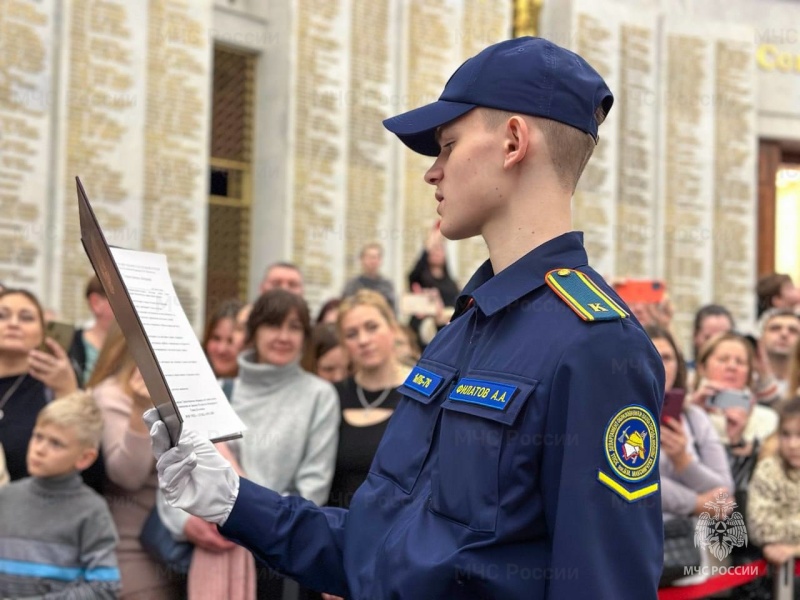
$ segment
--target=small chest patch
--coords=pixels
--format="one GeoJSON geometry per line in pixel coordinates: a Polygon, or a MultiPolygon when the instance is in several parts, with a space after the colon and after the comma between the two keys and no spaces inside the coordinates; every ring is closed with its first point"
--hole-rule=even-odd
{"type": "Polygon", "coordinates": [[[430,371],[424,369],[418,366],[415,366],[405,381],[403,385],[424,395],[430,398],[436,391],[444,378],[430,371]]]}

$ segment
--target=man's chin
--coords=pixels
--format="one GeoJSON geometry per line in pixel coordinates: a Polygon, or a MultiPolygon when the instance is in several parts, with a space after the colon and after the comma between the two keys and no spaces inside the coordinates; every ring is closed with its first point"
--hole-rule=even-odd
{"type": "Polygon", "coordinates": [[[440,227],[440,232],[445,238],[451,241],[457,241],[471,238],[480,235],[480,231],[472,232],[464,228],[459,228],[456,226],[447,226],[443,221],[440,227]]]}

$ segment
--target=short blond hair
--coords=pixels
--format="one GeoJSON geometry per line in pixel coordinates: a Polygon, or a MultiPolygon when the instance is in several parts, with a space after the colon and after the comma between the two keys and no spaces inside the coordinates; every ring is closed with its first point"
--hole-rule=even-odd
{"type": "MultiPolygon", "coordinates": [[[[530,121],[541,131],[551,159],[554,171],[562,188],[574,192],[585,167],[593,153],[596,143],[592,136],[576,128],[554,120],[510,112],[501,110],[481,107],[481,111],[485,122],[488,128],[493,129],[505,124],[512,116],[520,116],[530,121]]],[[[598,125],[603,121],[598,120],[598,125]]]]}
{"type": "Polygon", "coordinates": [[[97,449],[101,442],[103,427],[103,417],[100,409],[89,392],[79,390],[49,403],[37,414],[36,426],[53,425],[58,427],[74,429],[78,441],[85,447],[97,449]]]}

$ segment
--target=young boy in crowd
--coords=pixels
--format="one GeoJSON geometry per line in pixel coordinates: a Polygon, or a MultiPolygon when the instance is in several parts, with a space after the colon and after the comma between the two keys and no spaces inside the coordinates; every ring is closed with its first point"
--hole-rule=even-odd
{"type": "Polygon", "coordinates": [[[47,404],[39,413],[27,451],[27,468],[31,476],[0,487],[0,598],[41,597],[64,600],[116,598],[120,587],[120,578],[115,551],[118,537],[106,501],[82,482],[80,472],[90,466],[97,457],[103,426],[102,415],[89,393],[79,391],[47,404]]]}

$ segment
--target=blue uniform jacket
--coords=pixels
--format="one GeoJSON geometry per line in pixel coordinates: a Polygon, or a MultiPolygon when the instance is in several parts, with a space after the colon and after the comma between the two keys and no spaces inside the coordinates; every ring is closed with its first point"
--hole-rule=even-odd
{"type": "Polygon", "coordinates": [[[250,549],[257,557],[308,586],[356,600],[411,599],[614,599],[649,600],[655,597],[662,564],[663,532],[658,474],[658,427],[665,374],[659,355],[634,317],[585,322],[544,280],[551,269],[572,269],[585,275],[624,309],[616,295],[588,265],[581,233],[568,233],[544,243],[494,277],[489,261],[476,272],[459,299],[460,314],[433,339],[401,391],[405,396],[393,415],[366,480],[354,497],[349,510],[319,507],[298,497],[283,497],[243,479],[235,506],[220,532],[250,549]]]}

